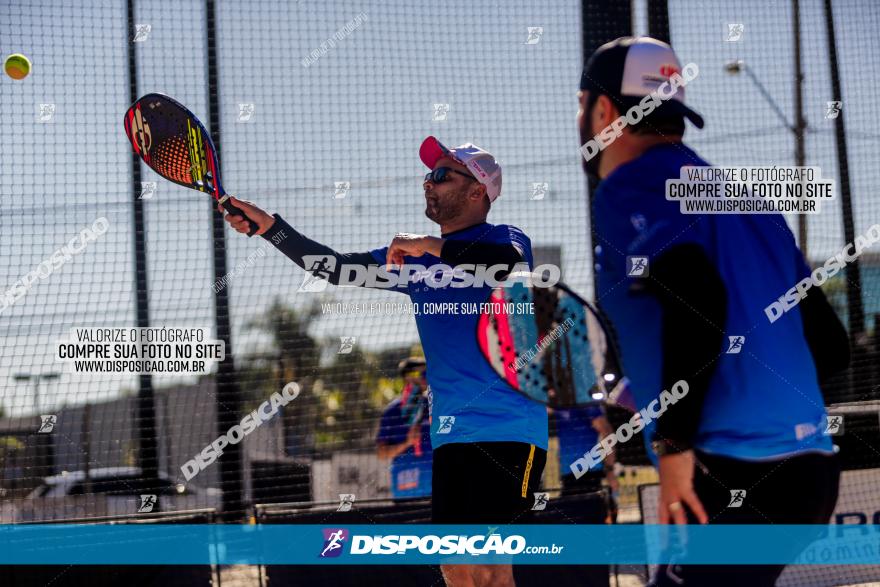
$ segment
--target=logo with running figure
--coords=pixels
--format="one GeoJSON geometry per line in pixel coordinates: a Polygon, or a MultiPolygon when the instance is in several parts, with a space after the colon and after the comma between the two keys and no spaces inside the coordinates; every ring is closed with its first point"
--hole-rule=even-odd
{"type": "Polygon", "coordinates": [[[549,493],[545,492],[534,492],[534,503],[531,509],[536,511],[545,510],[546,506],[549,501],[549,493]]]}
{"type": "Polygon", "coordinates": [[[300,292],[321,292],[325,290],[329,279],[336,267],[337,258],[326,255],[303,255],[304,266],[307,268],[302,283],[297,291],[300,292]]]}
{"type": "Polygon", "coordinates": [[[152,512],[157,502],[157,496],[154,494],[141,494],[140,497],[140,502],[137,511],[139,513],[147,513],[152,512]]]}
{"type": "Polygon", "coordinates": [[[338,182],[334,182],[334,192],[333,199],[345,199],[347,196],[351,188],[351,181],[340,181],[338,182]]]}
{"type": "Polygon", "coordinates": [[[728,354],[739,354],[743,348],[745,337],[740,335],[734,336],[728,336],[729,342],[729,346],[726,352],[728,354]]]}
{"type": "Polygon", "coordinates": [[[51,433],[54,429],[57,422],[57,415],[40,415],[41,423],[37,433],[51,433]]]}
{"type": "Polygon", "coordinates": [[[824,434],[827,435],[839,435],[843,434],[844,428],[844,417],[841,415],[828,415],[826,419],[826,426],[824,434]]]}
{"type": "Polygon", "coordinates": [[[344,336],[340,338],[340,347],[336,354],[350,354],[354,349],[357,339],[356,337],[344,336]]]}
{"type": "Polygon", "coordinates": [[[744,501],[746,494],[746,490],[732,489],[734,490],[730,490],[731,499],[728,505],[729,508],[737,508],[741,507],[744,501]]]}
{"type": "Polygon", "coordinates": [[[247,122],[251,121],[254,115],[255,111],[255,104],[251,103],[240,103],[239,106],[238,122],[247,122]]]}
{"type": "Polygon", "coordinates": [[[157,182],[153,181],[146,181],[141,183],[141,192],[139,198],[143,200],[150,199],[152,198],[156,190],[157,186],[157,182]]]}
{"type": "Polygon", "coordinates": [[[350,535],[347,529],[325,529],[322,530],[324,539],[323,546],[318,558],[331,558],[340,556],[343,551],[343,545],[350,535]]]}
{"type": "Polygon", "coordinates": [[[627,276],[632,277],[648,277],[648,257],[642,256],[626,256],[627,270],[627,276]]]}
{"type": "Polygon", "coordinates": [[[446,121],[449,113],[450,107],[449,103],[434,103],[433,108],[432,121],[439,122],[446,121]]]}
{"type": "Polygon", "coordinates": [[[438,416],[439,426],[437,432],[439,434],[448,434],[450,433],[455,422],[455,416],[438,416]]]}
{"type": "Polygon", "coordinates": [[[527,27],[528,35],[527,39],[524,44],[531,45],[538,44],[540,41],[544,31],[544,27],[527,27]]]}
{"type": "Polygon", "coordinates": [[[825,119],[836,119],[840,116],[842,101],[828,101],[827,104],[825,114],[825,119]]]}
{"type": "Polygon", "coordinates": [[[531,200],[542,200],[548,195],[549,191],[549,182],[531,182],[531,200]]]}
{"type": "Polygon", "coordinates": [[[151,32],[152,28],[151,24],[143,24],[135,24],[135,32],[132,41],[136,43],[141,42],[146,42],[151,32]]]}
{"type": "Polygon", "coordinates": [[[727,33],[726,42],[739,42],[742,38],[744,34],[744,23],[728,23],[727,28],[727,33]]]}
{"type": "Polygon", "coordinates": [[[356,498],[356,494],[339,494],[340,504],[337,509],[338,512],[346,512],[351,510],[356,498]]]}
{"type": "Polygon", "coordinates": [[[38,122],[45,123],[54,121],[54,117],[56,110],[56,105],[53,103],[40,103],[38,109],[38,113],[37,118],[38,122]]]}

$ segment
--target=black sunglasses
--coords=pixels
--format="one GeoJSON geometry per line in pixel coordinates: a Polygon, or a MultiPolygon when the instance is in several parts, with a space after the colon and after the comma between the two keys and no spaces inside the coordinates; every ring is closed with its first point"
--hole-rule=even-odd
{"type": "Polygon", "coordinates": [[[437,184],[445,182],[449,179],[449,173],[455,173],[476,181],[476,178],[470,174],[464,173],[448,167],[440,167],[433,170],[425,175],[425,182],[431,182],[437,184]]]}

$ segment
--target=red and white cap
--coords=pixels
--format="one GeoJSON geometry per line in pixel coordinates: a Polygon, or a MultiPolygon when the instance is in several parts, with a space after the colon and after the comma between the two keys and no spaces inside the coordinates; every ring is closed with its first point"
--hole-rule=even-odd
{"type": "Polygon", "coordinates": [[[442,144],[433,136],[429,136],[423,142],[419,151],[420,158],[427,167],[433,169],[440,158],[447,157],[451,158],[463,165],[470,171],[479,182],[486,186],[486,191],[491,204],[500,196],[502,181],[501,166],[491,154],[470,142],[457,147],[449,149],[442,144]]]}

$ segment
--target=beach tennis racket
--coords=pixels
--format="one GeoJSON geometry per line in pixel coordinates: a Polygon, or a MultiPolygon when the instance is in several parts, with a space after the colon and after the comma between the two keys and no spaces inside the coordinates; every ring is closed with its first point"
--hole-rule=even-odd
{"type": "Polygon", "coordinates": [[[180,103],[163,94],[151,93],[140,98],[129,108],[124,117],[124,128],[134,150],[148,166],[165,179],[186,187],[210,194],[229,213],[239,215],[247,220],[250,228],[248,236],[254,235],[259,227],[241,210],[232,204],[222,187],[217,153],[210,136],[196,116],[180,103]]]}
{"type": "Polygon", "coordinates": [[[599,404],[613,404],[634,412],[635,407],[609,325],[596,308],[562,283],[549,287],[534,287],[531,279],[509,279],[504,286],[493,289],[486,303],[482,305],[477,328],[477,341],[483,355],[498,375],[514,389],[531,399],[560,409],[599,404]]]}

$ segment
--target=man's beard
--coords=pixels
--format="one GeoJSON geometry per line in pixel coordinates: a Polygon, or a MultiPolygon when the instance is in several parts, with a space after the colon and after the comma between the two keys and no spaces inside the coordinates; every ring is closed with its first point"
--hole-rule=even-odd
{"type": "Polygon", "coordinates": [[[435,194],[430,193],[426,194],[426,205],[425,214],[429,219],[438,224],[442,224],[454,219],[460,215],[465,207],[467,194],[463,190],[449,195],[443,201],[435,194]]]}
{"type": "MultiPolygon", "coordinates": [[[[599,168],[602,155],[602,151],[600,151],[594,156],[588,160],[582,156],[582,166],[590,181],[591,185],[596,185],[599,181],[599,168]]],[[[595,101],[589,99],[580,125],[579,132],[582,146],[595,137],[590,131],[590,123],[592,110],[595,105],[595,101]]]]}
{"type": "Polygon", "coordinates": [[[588,160],[583,157],[583,168],[593,186],[600,181],[599,172],[600,163],[602,155],[601,151],[588,160]]]}

